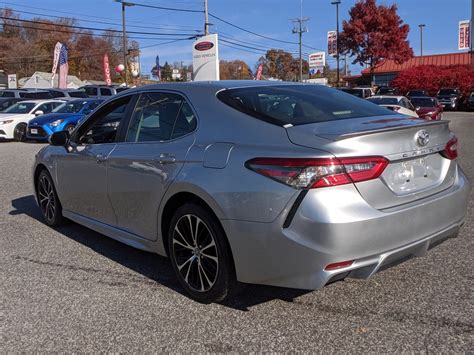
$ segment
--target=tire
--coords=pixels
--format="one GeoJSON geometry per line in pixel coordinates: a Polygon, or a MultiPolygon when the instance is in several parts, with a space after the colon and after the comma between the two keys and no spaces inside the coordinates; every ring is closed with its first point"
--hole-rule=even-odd
{"type": "Polygon", "coordinates": [[[55,189],[53,181],[50,175],[46,170],[42,170],[39,175],[36,182],[36,189],[38,200],[42,215],[47,225],[52,227],[61,225],[66,221],[62,215],[62,207],[55,189]]]}
{"type": "Polygon", "coordinates": [[[67,125],[64,130],[68,131],[70,135],[71,135],[75,128],[75,125],[67,125]]]}
{"type": "Polygon", "coordinates": [[[27,124],[23,123],[19,123],[15,128],[13,137],[15,141],[20,142],[24,142],[26,139],[26,134],[27,124]]]}
{"type": "Polygon", "coordinates": [[[206,303],[222,301],[233,292],[237,283],[231,254],[224,231],[216,218],[206,209],[196,203],[187,203],[177,209],[171,220],[168,236],[168,248],[171,261],[174,270],[181,285],[192,298],[202,303],[206,303]]]}

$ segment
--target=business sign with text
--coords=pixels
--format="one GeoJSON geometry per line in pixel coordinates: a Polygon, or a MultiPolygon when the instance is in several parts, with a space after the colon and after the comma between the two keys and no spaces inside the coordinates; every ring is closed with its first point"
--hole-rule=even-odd
{"type": "Polygon", "coordinates": [[[218,38],[217,34],[213,34],[201,37],[193,43],[193,73],[194,81],[202,81],[219,80],[219,68],[218,45],[218,38]]]}

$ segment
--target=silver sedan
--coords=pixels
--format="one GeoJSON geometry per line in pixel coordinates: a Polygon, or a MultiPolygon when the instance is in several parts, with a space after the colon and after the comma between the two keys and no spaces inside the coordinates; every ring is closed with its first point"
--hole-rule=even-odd
{"type": "Polygon", "coordinates": [[[37,201],[47,224],[55,226],[69,219],[132,246],[169,257],[180,283],[190,296],[201,302],[220,301],[234,291],[238,282],[263,284],[315,290],[331,282],[348,277],[367,278],[379,270],[410,256],[420,256],[440,241],[457,235],[465,216],[470,184],[457,162],[457,138],[450,132],[448,121],[427,121],[398,114],[343,92],[321,86],[285,83],[223,81],[155,85],[125,91],[99,106],[73,133],[57,132],[50,137],[50,145],[39,151],[32,171],[37,201]]]}

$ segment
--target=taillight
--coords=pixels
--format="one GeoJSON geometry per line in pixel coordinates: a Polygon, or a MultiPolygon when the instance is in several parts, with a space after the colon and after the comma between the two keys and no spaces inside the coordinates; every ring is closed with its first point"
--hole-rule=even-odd
{"type": "Polygon", "coordinates": [[[458,140],[456,136],[453,136],[447,143],[444,150],[440,153],[446,158],[452,160],[456,159],[458,156],[458,140]]]}
{"type": "Polygon", "coordinates": [[[376,157],[336,158],[306,159],[304,158],[256,158],[246,162],[246,166],[250,169],[262,175],[298,189],[316,188],[340,185],[369,180],[378,178],[388,164],[388,160],[382,157],[376,157]]]}

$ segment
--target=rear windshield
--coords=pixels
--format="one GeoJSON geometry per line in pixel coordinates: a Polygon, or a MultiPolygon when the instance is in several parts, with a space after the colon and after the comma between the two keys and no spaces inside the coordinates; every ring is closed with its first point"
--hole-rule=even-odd
{"type": "Polygon", "coordinates": [[[86,98],[89,96],[83,91],[70,91],[69,94],[70,97],[81,98],[86,98]]]}
{"type": "Polygon", "coordinates": [[[224,103],[239,111],[256,118],[278,125],[299,125],[336,120],[370,116],[375,116],[392,114],[386,110],[354,96],[337,90],[318,85],[282,85],[280,86],[263,86],[247,88],[230,89],[219,92],[217,96],[224,103]]]}
{"type": "Polygon", "coordinates": [[[410,96],[425,96],[425,92],[423,91],[411,90],[413,91],[409,91],[408,94],[410,96]]]}
{"type": "Polygon", "coordinates": [[[438,95],[456,95],[456,93],[454,89],[441,89],[440,91],[439,89],[438,95]]]}
{"type": "Polygon", "coordinates": [[[14,92],[5,91],[1,92],[0,90],[0,97],[15,97],[15,96],[14,92]]]}
{"type": "Polygon", "coordinates": [[[418,107],[432,107],[436,106],[436,103],[434,99],[428,98],[414,98],[412,99],[411,100],[412,104],[418,107]]]}
{"type": "Polygon", "coordinates": [[[44,91],[46,92],[22,92],[20,93],[20,97],[24,98],[35,99],[48,99],[52,98],[52,95],[48,92],[44,91]]]}
{"type": "Polygon", "coordinates": [[[367,100],[378,105],[398,105],[398,99],[396,98],[380,98],[375,97],[371,98],[368,98],[367,100]]]}

